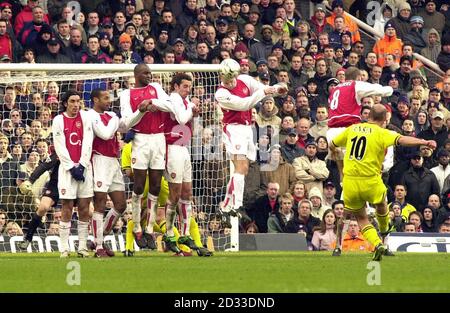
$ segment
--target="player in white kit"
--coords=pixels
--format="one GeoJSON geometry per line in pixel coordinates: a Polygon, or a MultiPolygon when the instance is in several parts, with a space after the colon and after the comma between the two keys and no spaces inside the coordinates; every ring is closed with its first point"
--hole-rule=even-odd
{"type": "Polygon", "coordinates": [[[220,78],[221,84],[215,94],[215,98],[223,112],[223,135],[226,151],[231,157],[235,170],[227,186],[225,200],[220,212],[224,214],[226,224],[228,224],[228,215],[236,216],[243,202],[244,182],[245,175],[247,174],[250,160],[256,160],[256,148],[253,141],[253,133],[251,127],[251,109],[261,100],[268,95],[282,95],[287,94],[288,90],[286,86],[281,85],[267,86],[247,75],[239,75],[240,67],[238,63],[232,59],[225,59],[221,64],[220,78]]]}
{"type": "Polygon", "coordinates": [[[94,182],[94,211],[92,219],[92,228],[95,240],[95,257],[109,257],[115,255],[111,250],[103,248],[103,236],[110,233],[114,225],[126,208],[125,190],[125,186],[121,169],[118,159],[119,153],[119,144],[115,133],[119,130],[119,119],[114,112],[108,111],[110,106],[110,99],[109,92],[101,89],[96,89],[91,92],[91,102],[94,108],[88,111],[91,116],[94,134],[92,162],[94,182]],[[108,193],[114,205],[114,206],[108,213],[104,220],[104,215],[108,193]]]}
{"type": "Polygon", "coordinates": [[[55,150],[61,163],[58,175],[58,186],[59,196],[62,202],[62,216],[60,224],[61,257],[65,258],[69,256],[69,237],[72,213],[75,200],[77,201],[78,215],[78,236],[79,240],[78,251],[78,257],[88,257],[87,243],[89,220],[89,205],[92,199],[93,193],[93,180],[91,162],[93,135],[92,122],[88,113],[81,110],[81,98],[79,93],[75,91],[67,91],[62,100],[62,104],[64,108],[64,112],[55,117],[53,121],[52,130],[54,140],[55,150]]]}

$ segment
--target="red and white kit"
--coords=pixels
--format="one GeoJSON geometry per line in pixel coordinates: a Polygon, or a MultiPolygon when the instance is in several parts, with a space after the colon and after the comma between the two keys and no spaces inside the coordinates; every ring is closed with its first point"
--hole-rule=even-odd
{"type": "Polygon", "coordinates": [[[392,87],[388,86],[383,86],[360,81],[347,81],[337,85],[331,92],[328,100],[329,104],[329,113],[327,137],[328,142],[330,142],[348,126],[361,122],[360,112],[361,108],[361,99],[368,96],[380,95],[384,97],[392,95],[393,91],[392,87]]]}
{"type": "Polygon", "coordinates": [[[191,120],[193,116],[192,113],[192,109],[194,105],[188,98],[184,99],[177,93],[174,92],[170,94],[170,99],[175,113],[166,113],[165,128],[165,135],[167,147],[167,162],[165,174],[166,180],[171,183],[192,182],[192,169],[190,155],[188,148],[190,144],[192,136],[192,129],[191,120]]]}
{"type": "Polygon", "coordinates": [[[67,199],[88,198],[93,196],[93,180],[91,163],[90,161],[92,153],[93,135],[92,122],[89,114],[85,111],[80,111],[75,118],[69,117],[64,113],[58,115],[54,118],[52,128],[55,150],[59,158],[61,163],[58,174],[58,188],[60,199],[67,199]],[[69,170],[78,164],[82,164],[85,168],[84,175],[86,181],[75,181],[69,170]]]}
{"type": "Polygon", "coordinates": [[[109,112],[99,113],[92,109],[87,112],[90,114],[93,125],[94,137],[92,152],[93,152],[92,159],[94,183],[94,192],[103,192],[108,193],[116,191],[125,191],[125,186],[121,169],[118,159],[119,153],[119,145],[116,135],[119,128],[119,119],[114,112],[109,112]]]}
{"type": "Polygon", "coordinates": [[[169,97],[159,84],[155,83],[151,83],[145,87],[125,90],[121,93],[120,102],[122,120],[125,126],[132,129],[136,132],[135,136],[132,142],[132,168],[144,170],[150,169],[161,170],[165,169],[166,145],[164,135],[164,119],[163,112],[159,111],[141,113],[138,108],[140,104],[145,100],[152,99],[153,104],[163,107],[171,107],[169,97]]]}
{"type": "Polygon", "coordinates": [[[215,94],[215,98],[224,113],[223,120],[224,127],[223,138],[227,153],[237,155],[244,155],[250,160],[256,160],[256,148],[253,139],[253,133],[251,127],[251,110],[258,101],[262,100],[265,96],[264,89],[266,86],[247,75],[239,75],[236,80],[236,86],[232,89],[228,89],[220,85],[215,94]]]}

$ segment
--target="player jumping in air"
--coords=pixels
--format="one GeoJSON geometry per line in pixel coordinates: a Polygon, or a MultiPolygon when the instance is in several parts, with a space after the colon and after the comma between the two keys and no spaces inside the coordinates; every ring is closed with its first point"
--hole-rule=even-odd
{"type": "Polygon", "coordinates": [[[253,141],[253,134],[251,126],[251,109],[261,100],[268,95],[282,95],[287,94],[288,88],[282,85],[268,86],[264,85],[248,75],[239,75],[240,67],[238,63],[232,59],[227,59],[221,62],[221,67],[220,76],[221,84],[215,94],[215,98],[223,112],[223,137],[227,153],[231,155],[231,159],[235,170],[227,185],[224,203],[221,212],[224,215],[227,225],[229,216],[238,216],[238,209],[243,205],[244,180],[245,176],[248,172],[249,164],[249,160],[255,160],[256,156],[256,148],[253,141]]]}

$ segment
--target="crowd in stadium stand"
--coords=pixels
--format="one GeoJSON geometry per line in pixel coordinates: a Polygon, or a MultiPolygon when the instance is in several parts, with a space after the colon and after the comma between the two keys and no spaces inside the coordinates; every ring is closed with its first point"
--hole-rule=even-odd
{"type": "MultiPolygon", "coordinates": [[[[246,180],[241,232],[296,232],[302,224],[305,235],[315,249],[332,249],[334,221],[344,203],[337,200],[342,192],[337,164],[328,158],[328,144],[326,140],[329,90],[344,81],[346,68],[356,67],[362,70],[363,80],[393,87],[395,93],[388,98],[368,97],[361,100],[361,119],[366,120],[371,106],[376,103],[385,104],[391,118],[388,128],[402,134],[437,141],[437,150],[402,148],[387,151],[382,174],[389,191],[388,197],[392,224],[398,231],[427,232],[449,231],[450,215],[450,138],[450,5],[438,0],[402,0],[378,1],[381,5],[380,14],[375,15],[374,29],[385,35],[370,48],[346,10],[362,19],[369,18],[365,0],[311,1],[313,16],[301,15],[295,0],[156,0],[74,1],[62,0],[0,0],[0,62],[29,63],[109,63],[216,64],[226,58],[235,58],[240,64],[242,73],[251,75],[265,84],[286,83],[290,89],[287,97],[265,97],[253,111],[253,122],[258,150],[257,161],[251,163],[246,180]],[[442,78],[429,72],[421,61],[413,56],[414,51],[436,63],[445,74],[442,78]]],[[[52,151],[51,125],[64,89],[58,82],[1,85],[0,108],[1,131],[0,136],[0,233],[20,235],[40,197],[21,194],[18,187],[52,151]]],[[[209,190],[206,212],[214,213],[224,195],[227,167],[226,162],[205,165],[193,163],[193,168],[210,174],[194,174],[196,190],[209,190]]],[[[58,218],[50,214],[46,224],[48,233],[57,233],[58,218]]],[[[130,217],[128,209],[114,230],[119,233],[130,217]]],[[[209,223],[210,231],[218,231],[221,226],[212,213],[209,223]]],[[[201,133],[205,144],[212,138],[212,130],[205,126],[201,133]]],[[[43,186],[48,178],[44,175],[34,183],[43,186]]]]}

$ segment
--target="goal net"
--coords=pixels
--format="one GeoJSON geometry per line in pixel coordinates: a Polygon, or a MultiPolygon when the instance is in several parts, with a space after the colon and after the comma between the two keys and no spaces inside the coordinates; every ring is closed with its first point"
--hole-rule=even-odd
{"type": "MultiPolygon", "coordinates": [[[[109,91],[111,99],[111,110],[120,113],[119,96],[123,90],[134,86],[133,65],[62,64],[0,64],[0,98],[3,105],[0,118],[2,128],[0,136],[7,137],[9,141],[8,149],[1,161],[11,158],[1,166],[0,177],[0,251],[16,251],[16,244],[29,222],[39,203],[45,183],[49,177],[48,172],[33,184],[33,195],[21,195],[18,185],[31,174],[41,160],[52,147],[51,120],[58,113],[61,96],[68,90],[76,90],[80,92],[86,109],[91,107],[90,92],[97,87],[109,91]]],[[[229,164],[222,143],[221,111],[214,100],[214,94],[219,82],[218,75],[219,65],[156,65],[150,65],[154,81],[160,83],[169,95],[169,83],[174,72],[190,72],[194,78],[191,97],[198,97],[201,105],[201,115],[193,122],[194,128],[190,147],[193,171],[194,215],[198,223],[202,242],[215,250],[238,250],[238,223],[234,219],[232,229],[225,229],[216,214],[220,202],[224,196],[229,174],[229,164]]],[[[27,251],[53,251],[58,240],[58,224],[60,216],[59,202],[46,216],[34,239],[33,247],[27,251]]],[[[119,251],[124,250],[125,227],[131,214],[124,214],[109,238],[113,250],[119,251]]],[[[131,198],[132,182],[125,176],[127,199],[131,198]]],[[[108,201],[107,206],[111,208],[112,202],[108,201]]],[[[132,210],[130,205],[126,212],[132,210]]],[[[76,220],[76,212],[72,217],[76,220]]]]}

